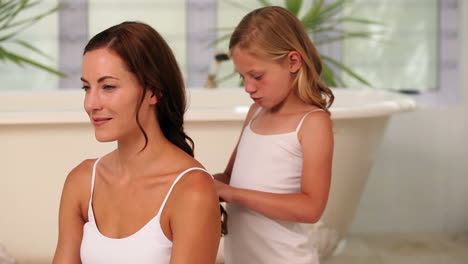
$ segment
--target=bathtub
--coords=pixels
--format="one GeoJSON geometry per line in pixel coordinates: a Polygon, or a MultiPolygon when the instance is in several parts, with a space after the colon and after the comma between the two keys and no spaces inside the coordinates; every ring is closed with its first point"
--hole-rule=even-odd
{"type": "MultiPolygon", "coordinates": [[[[101,156],[115,148],[115,143],[98,143],[95,139],[93,130],[82,108],[83,91],[62,91],[60,92],[4,92],[0,98],[0,159],[2,163],[0,174],[6,177],[0,177],[0,207],[5,212],[0,221],[0,243],[19,263],[50,263],[55,249],[57,234],[57,218],[60,196],[64,180],[69,171],[83,159],[101,156]]],[[[335,88],[336,101],[331,110],[334,126],[335,146],[332,182],[330,197],[326,210],[320,222],[313,225],[307,225],[315,246],[320,249],[321,256],[326,257],[342,245],[355,212],[370,169],[375,158],[375,153],[383,137],[387,123],[393,114],[413,110],[416,105],[411,98],[396,94],[374,91],[353,91],[335,88]]],[[[241,88],[220,90],[196,89],[189,89],[189,109],[186,115],[185,125],[187,132],[195,141],[195,155],[211,173],[223,171],[240,134],[243,120],[251,101],[241,88]]]]}
{"type": "MultiPolygon", "coordinates": [[[[334,88],[335,98],[334,105],[330,109],[334,126],[335,147],[333,165],[332,182],[328,204],[321,220],[317,224],[307,225],[314,246],[318,247],[320,256],[324,258],[337,253],[343,248],[348,230],[359,203],[370,169],[375,160],[376,152],[383,138],[386,127],[392,115],[402,112],[415,110],[415,102],[412,98],[399,94],[381,91],[369,90],[360,91],[334,88]]],[[[188,127],[195,137],[197,157],[213,172],[222,171],[240,134],[242,123],[249,106],[252,102],[242,89],[234,90],[200,90],[192,90],[190,109],[188,113],[188,127]],[[210,121],[214,121],[208,134],[200,126],[210,127],[210,121]],[[219,153],[213,158],[213,153],[219,153]]]]}

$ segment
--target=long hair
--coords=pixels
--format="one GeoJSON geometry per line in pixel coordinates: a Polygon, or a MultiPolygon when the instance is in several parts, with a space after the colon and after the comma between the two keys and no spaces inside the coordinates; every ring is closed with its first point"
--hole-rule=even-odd
{"type": "Polygon", "coordinates": [[[320,78],[322,67],[322,62],[319,54],[316,48],[313,44],[304,27],[297,17],[286,9],[278,6],[270,6],[257,9],[247,14],[241,21],[235,29],[230,39],[229,48],[231,52],[235,46],[255,56],[262,56],[280,62],[292,51],[296,51],[302,56],[302,65],[295,77],[292,84],[297,91],[299,98],[305,102],[319,107],[329,113],[328,109],[333,102],[334,96],[330,88],[323,83],[320,78]]]}
{"type": "MultiPolygon", "coordinates": [[[[102,48],[109,49],[117,53],[126,64],[129,71],[133,73],[144,90],[138,106],[139,109],[148,90],[158,98],[156,109],[157,118],[161,129],[164,135],[168,140],[193,157],[194,155],[194,142],[184,131],[183,125],[186,108],[186,99],[185,88],[181,72],[172,51],[168,45],[158,32],[148,25],[138,22],[123,22],[123,23],[113,26],[97,34],[89,41],[84,50],[84,54],[90,51],[102,48]]],[[[227,234],[227,214],[220,204],[221,216],[221,232],[223,235],[227,234]]],[[[139,120],[139,111],[137,111],[136,118],[137,123],[145,138],[145,145],[143,149],[147,146],[148,138],[139,120]]]]}
{"type": "MultiPolygon", "coordinates": [[[[113,26],[97,34],[89,41],[84,50],[84,54],[90,51],[102,48],[110,49],[118,54],[125,63],[129,71],[135,75],[139,83],[144,89],[138,108],[140,108],[146,93],[150,92],[158,98],[156,109],[157,118],[161,129],[164,135],[168,140],[193,157],[194,155],[194,145],[193,141],[184,131],[183,122],[186,109],[186,101],[185,88],[181,72],[171,49],[158,32],[148,25],[140,22],[123,22],[123,23],[113,26]]],[[[136,116],[137,123],[145,138],[145,144],[142,150],[148,145],[148,137],[139,120],[139,111],[137,111],[136,116]]]]}

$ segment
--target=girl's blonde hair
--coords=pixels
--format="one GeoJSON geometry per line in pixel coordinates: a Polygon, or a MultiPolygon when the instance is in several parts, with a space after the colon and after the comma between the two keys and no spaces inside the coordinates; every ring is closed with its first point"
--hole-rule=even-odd
{"type": "Polygon", "coordinates": [[[292,51],[296,51],[302,56],[302,66],[299,70],[292,84],[297,90],[299,97],[305,102],[315,105],[328,112],[328,108],[333,104],[334,96],[330,88],[321,81],[320,76],[322,69],[322,62],[319,53],[311,41],[302,24],[295,15],[286,9],[278,6],[270,6],[257,9],[247,14],[235,29],[230,39],[229,48],[232,53],[233,47],[238,47],[249,52],[255,56],[265,56],[276,61],[280,62],[292,51]]]}

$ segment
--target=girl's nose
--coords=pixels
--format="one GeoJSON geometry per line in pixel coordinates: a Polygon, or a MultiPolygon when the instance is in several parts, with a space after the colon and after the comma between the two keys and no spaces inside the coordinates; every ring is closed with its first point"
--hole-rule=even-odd
{"type": "Polygon", "coordinates": [[[244,81],[244,83],[245,91],[250,94],[255,92],[256,90],[255,86],[250,82],[246,81],[244,81]]]}

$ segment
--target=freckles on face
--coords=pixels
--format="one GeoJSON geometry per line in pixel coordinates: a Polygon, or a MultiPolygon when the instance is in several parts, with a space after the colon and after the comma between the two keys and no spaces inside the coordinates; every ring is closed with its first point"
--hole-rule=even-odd
{"type": "Polygon", "coordinates": [[[245,50],[235,47],[230,54],[235,65],[236,70],[241,76],[244,81],[245,90],[255,102],[266,108],[270,108],[282,102],[288,95],[291,89],[291,82],[292,78],[286,61],[279,62],[272,59],[258,57],[245,50]]]}

